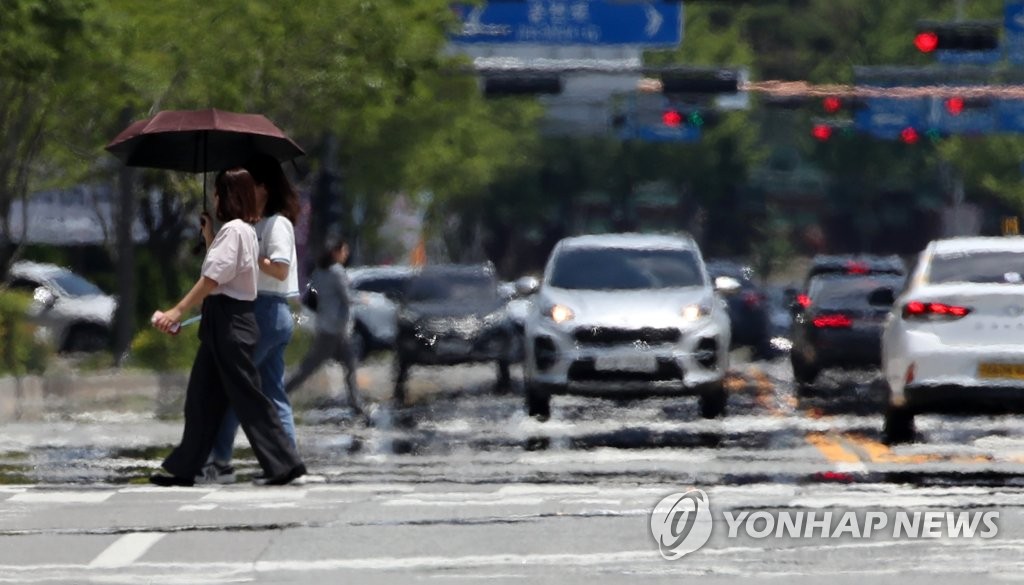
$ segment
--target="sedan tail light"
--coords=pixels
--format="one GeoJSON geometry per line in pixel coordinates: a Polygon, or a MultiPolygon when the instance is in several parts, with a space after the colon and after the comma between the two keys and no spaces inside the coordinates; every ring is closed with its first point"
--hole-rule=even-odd
{"type": "Polygon", "coordinates": [[[967,307],[942,303],[932,302],[911,301],[904,305],[902,313],[904,319],[936,321],[950,321],[959,319],[969,314],[972,310],[967,307]]]}
{"type": "Polygon", "coordinates": [[[853,321],[849,316],[842,314],[825,314],[814,318],[812,322],[816,328],[848,328],[852,327],[853,321]]]}

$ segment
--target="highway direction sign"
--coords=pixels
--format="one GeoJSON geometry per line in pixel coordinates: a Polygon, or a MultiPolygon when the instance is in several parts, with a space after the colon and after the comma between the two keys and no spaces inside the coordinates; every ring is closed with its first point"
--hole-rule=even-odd
{"type": "Polygon", "coordinates": [[[452,36],[452,42],[467,44],[589,45],[593,46],[624,45],[651,47],[672,47],[681,44],[683,25],[683,2],[660,0],[633,1],[611,0],[493,0],[489,3],[477,6],[457,5],[453,7],[463,24],[461,31],[452,36]]]}

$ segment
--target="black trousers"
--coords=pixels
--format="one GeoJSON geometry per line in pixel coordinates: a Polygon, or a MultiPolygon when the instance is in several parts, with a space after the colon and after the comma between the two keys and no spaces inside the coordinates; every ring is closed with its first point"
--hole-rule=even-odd
{"type": "Polygon", "coordinates": [[[251,301],[241,301],[222,295],[211,295],[204,300],[199,331],[200,345],[189,378],[184,410],[185,424],[181,443],[164,461],[164,468],[177,477],[194,478],[206,462],[229,404],[236,413],[258,461],[267,477],[282,477],[303,464],[285,432],[272,403],[260,390],[260,378],[252,358],[253,350],[259,336],[251,301]]]}
{"type": "Polygon", "coordinates": [[[286,381],[285,390],[289,394],[300,386],[326,362],[333,359],[344,366],[346,385],[350,402],[356,404],[356,363],[349,336],[342,334],[337,334],[318,331],[298,370],[286,381]]]}

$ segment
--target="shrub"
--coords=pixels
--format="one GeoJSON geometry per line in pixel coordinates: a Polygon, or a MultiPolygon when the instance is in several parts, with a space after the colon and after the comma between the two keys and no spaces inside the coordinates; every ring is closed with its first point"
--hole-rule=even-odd
{"type": "Polygon", "coordinates": [[[53,354],[52,347],[36,337],[37,329],[27,316],[27,312],[33,300],[28,294],[9,291],[0,291],[0,374],[21,375],[44,372],[53,354]]]}
{"type": "Polygon", "coordinates": [[[131,347],[131,356],[129,362],[131,366],[156,371],[177,371],[190,369],[199,346],[199,341],[196,328],[192,327],[183,330],[179,335],[169,335],[152,328],[146,328],[139,332],[133,340],[131,347]]]}

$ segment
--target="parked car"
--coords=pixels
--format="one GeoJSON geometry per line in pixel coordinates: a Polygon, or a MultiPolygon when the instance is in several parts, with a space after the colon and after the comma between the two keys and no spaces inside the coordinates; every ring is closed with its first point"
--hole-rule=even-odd
{"type": "Polygon", "coordinates": [[[526,321],[525,395],[528,414],[543,420],[549,418],[551,395],[568,394],[614,397],[639,397],[652,395],[699,396],[702,416],[712,419],[725,413],[727,398],[723,383],[728,363],[730,324],[725,303],[716,295],[697,244],[687,236],[611,234],[566,238],[557,244],[550,256],[526,321]]]}
{"type": "Polygon", "coordinates": [[[414,268],[407,266],[374,266],[353,268],[348,271],[351,286],[354,292],[353,299],[353,344],[361,348],[360,357],[364,357],[366,353],[377,350],[390,350],[394,348],[396,338],[398,302],[403,290],[409,281],[417,272],[414,268]]]}
{"type": "Polygon", "coordinates": [[[755,358],[764,359],[772,357],[775,353],[771,342],[772,332],[767,293],[753,280],[753,271],[750,267],[736,262],[724,260],[708,260],[707,270],[712,279],[731,279],[727,286],[718,287],[727,303],[731,327],[731,346],[736,347],[750,347],[755,358]]]}
{"type": "Polygon", "coordinates": [[[930,243],[920,255],[918,263],[905,288],[898,296],[882,337],[882,367],[888,394],[884,431],[890,443],[913,440],[915,414],[936,412],[949,414],[1024,412],[1024,293],[1024,239],[971,237],[938,240],[930,243]]]}
{"type": "Polygon", "coordinates": [[[417,365],[452,365],[482,362],[495,362],[497,369],[497,388],[504,390],[510,386],[510,366],[515,348],[515,331],[507,310],[506,301],[499,296],[497,279],[491,266],[452,266],[426,266],[408,281],[400,298],[395,359],[395,400],[401,404],[405,399],[405,387],[411,368],[417,365]]]}
{"type": "Polygon", "coordinates": [[[90,352],[104,350],[110,346],[114,315],[117,305],[115,297],[105,294],[98,286],[72,271],[55,265],[22,261],[12,264],[6,283],[9,289],[23,291],[33,295],[34,301],[30,310],[30,316],[37,325],[42,336],[60,352],[90,352]]]}
{"type": "Polygon", "coordinates": [[[863,275],[831,274],[812,279],[808,292],[809,304],[796,314],[792,326],[792,346],[790,357],[795,380],[799,388],[812,385],[821,371],[827,369],[849,369],[878,368],[881,362],[881,335],[883,323],[890,310],[894,293],[902,288],[904,277],[891,274],[863,275]]]}

